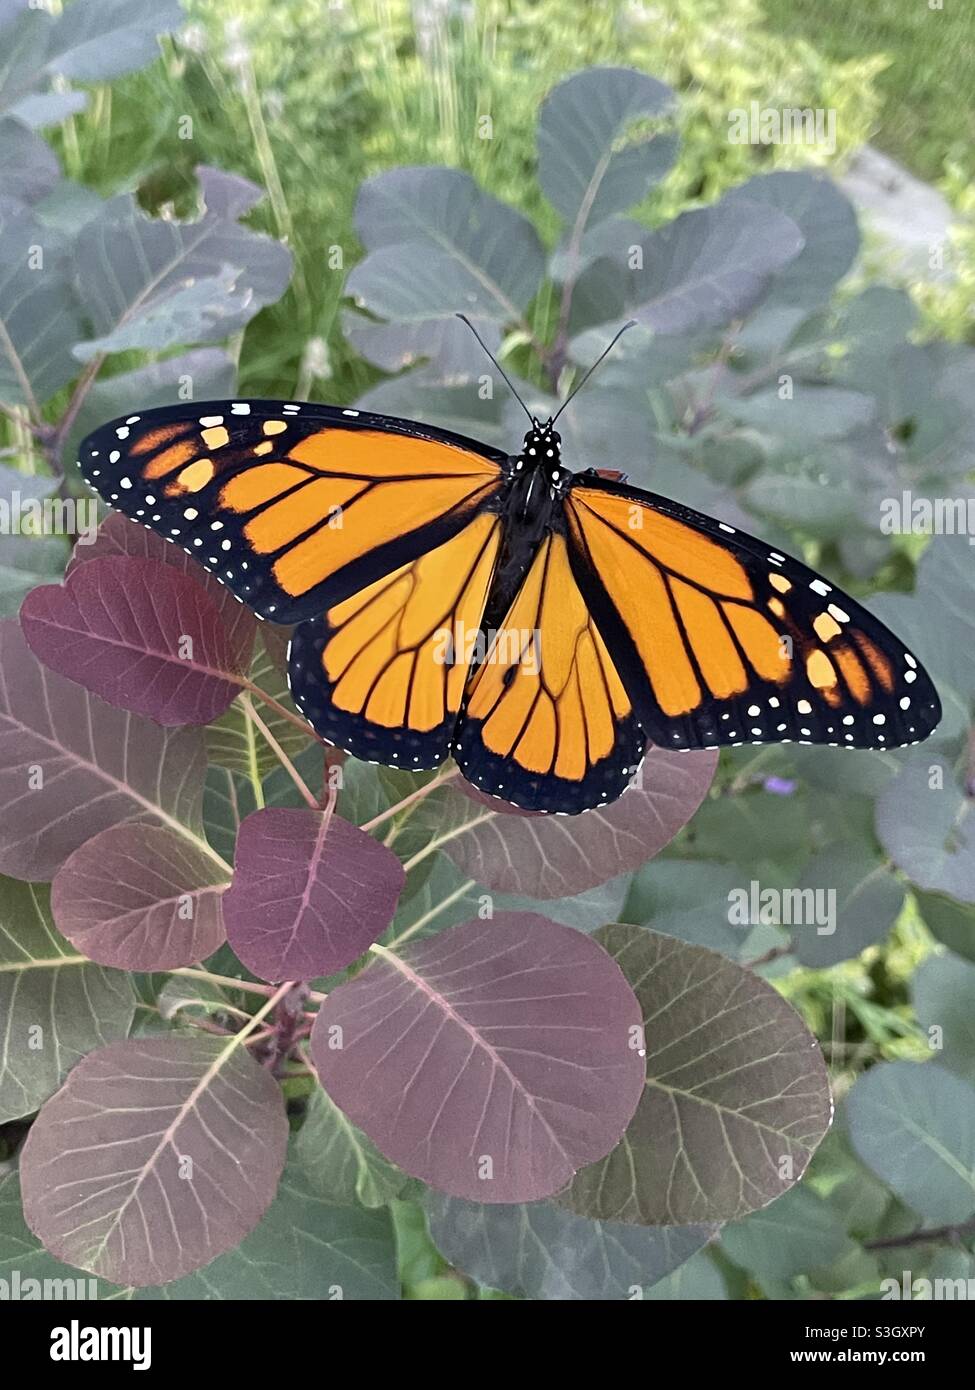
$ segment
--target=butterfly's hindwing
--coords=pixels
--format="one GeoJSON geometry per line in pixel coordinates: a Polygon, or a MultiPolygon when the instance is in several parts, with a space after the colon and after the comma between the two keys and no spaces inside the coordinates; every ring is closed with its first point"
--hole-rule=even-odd
{"type": "Polygon", "coordinates": [[[550,532],[541,544],[498,630],[490,634],[483,662],[472,676],[452,752],[463,773],[478,789],[528,810],[574,814],[617,799],[642,761],[646,740],[613,662],[571,572],[565,538],[560,532],[550,532]]]}
{"type": "Polygon", "coordinates": [[[438,766],[446,758],[463,697],[472,658],[468,637],[477,637],[501,548],[502,524],[498,515],[484,511],[448,541],[393,571],[328,609],[320,618],[299,624],[293,635],[289,658],[291,692],[300,710],[322,736],[360,758],[419,770],[438,766]]]}

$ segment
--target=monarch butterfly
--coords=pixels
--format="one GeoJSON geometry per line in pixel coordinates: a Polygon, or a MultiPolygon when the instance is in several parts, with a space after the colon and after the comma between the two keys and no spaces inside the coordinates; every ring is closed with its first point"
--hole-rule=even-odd
{"type": "Polygon", "coordinates": [[[450,753],[473,786],[527,811],[575,814],[616,800],[640,765],[647,743],[683,750],[768,741],[883,748],[921,741],[937,726],[942,710],[930,677],[898,639],[865,609],[804,565],[734,527],[628,484],[618,472],[566,470],[554,418],[532,421],[519,452],[511,455],[453,432],[359,410],[291,402],[238,400],[154,409],[108,423],[82,441],[79,464],[86,480],[113,506],[192,554],[259,617],[295,626],[289,650],[289,679],[295,703],[319,735],[360,758],[416,770],[437,767],[450,753]]]}

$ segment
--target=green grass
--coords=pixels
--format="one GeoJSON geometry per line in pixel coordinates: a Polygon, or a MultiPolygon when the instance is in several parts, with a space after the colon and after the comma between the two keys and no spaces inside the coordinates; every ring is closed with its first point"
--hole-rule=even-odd
{"type": "Polygon", "coordinates": [[[944,0],[944,9],[930,9],[926,0],[874,0],[868,4],[851,4],[849,0],[816,0],[812,4],[791,0],[762,0],[770,28],[777,34],[809,40],[827,57],[841,62],[875,53],[886,55],[890,63],[876,81],[883,98],[875,143],[921,177],[934,180],[941,176],[946,158],[953,157],[975,174],[975,7],[967,0],[944,0]]]}

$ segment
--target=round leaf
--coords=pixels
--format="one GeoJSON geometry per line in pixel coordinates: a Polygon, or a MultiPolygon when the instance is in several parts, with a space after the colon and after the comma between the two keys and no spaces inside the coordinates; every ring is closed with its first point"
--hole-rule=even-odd
{"type": "Polygon", "coordinates": [[[352,1125],[326,1092],[317,1086],[309,1098],[305,1116],[296,1140],[296,1151],[309,1184],[322,1198],[341,1205],[360,1204],[368,1209],[384,1206],[401,1192],[407,1180],[406,1176],[386,1161],[369,1139],[352,1125]]]}
{"type": "Polygon", "coordinates": [[[104,704],[75,683],[45,669],[29,650],[18,622],[0,623],[0,870],[24,879],[51,879],[59,866],[79,845],[108,826],[129,819],[146,819],[184,828],[192,836],[200,831],[204,760],[202,735],[196,730],[169,731],[104,704]]]}
{"type": "Polygon", "coordinates": [[[846,1100],[846,1115],[851,1141],[858,1154],[928,1225],[950,1224],[967,1220],[975,1211],[975,1087],[937,1065],[898,1061],[880,1063],[859,1077],[846,1100]]]}
{"type": "Polygon", "coordinates": [[[452,1195],[492,1202],[532,1201],[560,1190],[579,1167],[604,1154],[620,1138],[640,1095],[643,1067],[629,1030],[640,1021],[636,1001],[620,970],[591,938],[538,916],[512,913],[462,925],[394,952],[386,951],[359,976],[336,989],[321,1008],[312,1035],[312,1054],[323,1086],[346,1115],[399,1167],[452,1195]]]}
{"type": "Polygon", "coordinates": [[[947,897],[915,891],[914,896],[918,911],[932,934],[951,951],[975,962],[975,910],[971,907],[960,904],[947,897]]]}
{"type": "Polygon", "coordinates": [[[685,754],[651,748],[644,761],[639,778],[617,801],[575,817],[527,816],[510,814],[447,787],[428,811],[437,818],[434,838],[464,874],[491,889],[545,899],[573,896],[639,867],[666,846],[697,810],[706,795],[717,764],[717,752],[710,750],[685,754]]]}
{"type": "Polygon", "coordinates": [[[925,1031],[937,1060],[969,1081],[975,1081],[975,1013],[972,1008],[975,997],[975,964],[952,955],[945,954],[930,957],[923,962],[912,981],[911,991],[918,1022],[925,1031]]]}
{"type": "Polygon", "coordinates": [[[52,1255],[114,1282],[139,1286],[163,1283],[195,1270],[236,1245],[256,1225],[273,1199],[285,1160],[288,1128],[279,1085],[234,1039],[200,1035],[124,1041],[92,1053],[74,1068],[64,1086],[43,1108],[26,1140],[20,1163],[26,1222],[52,1255]]]}
{"type": "Polygon", "coordinates": [[[109,703],[149,717],[164,725],[206,724],[221,715],[238,693],[249,659],[249,641],[236,646],[211,601],[195,580],[171,567],[128,557],[94,560],[75,568],[64,584],[45,586],[30,593],[21,608],[21,623],[30,648],[47,666],[78,682],[109,703]]]}
{"type": "Polygon", "coordinates": [[[734,1219],[769,1203],[798,1181],[829,1126],[832,1112],[826,1069],[818,1047],[795,1010],[765,981],[716,953],[639,927],[616,925],[596,934],[636,989],[643,1013],[647,1055],[645,1085],[641,1102],[622,1142],[602,1161],[579,1174],[563,1200],[580,1215],[658,1225],[734,1219]]]}
{"type": "Polygon", "coordinates": [[[881,793],[876,804],[876,825],[878,837],[895,864],[923,889],[945,893],[963,902],[975,902],[975,819],[972,814],[973,801],[959,784],[949,764],[943,759],[921,751],[915,754],[881,793]]]}
{"type": "Polygon", "coordinates": [[[257,811],[242,821],[237,840],[233,883],[223,898],[224,919],[231,944],[245,966],[264,978],[274,980],[313,978],[333,974],[355,960],[388,928],[405,881],[403,866],[390,849],[337,815],[305,809],[275,808],[257,811]]]}
{"type": "Polygon", "coordinates": [[[126,824],[109,828],[81,845],[58,871],[52,886],[52,909],[57,926],[82,953],[99,963],[133,971],[156,971],[192,964],[212,954],[225,939],[220,900],[229,879],[218,863],[197,844],[166,826],[126,824]]]}
{"type": "Polygon", "coordinates": [[[346,290],[374,312],[388,318],[411,321],[454,315],[458,309],[505,323],[517,318],[538,290],[544,274],[544,254],[534,226],[519,213],[483,192],[469,175],[458,170],[419,167],[390,170],[367,180],[360,189],[355,214],[356,231],[370,252],[349,275],[346,290]]]}
{"type": "Polygon", "coordinates": [[[54,929],[49,909],[47,888],[0,878],[0,1019],[4,1020],[0,1042],[0,1123],[32,1113],[55,1091],[71,1067],[95,1047],[127,1035],[135,1013],[135,997],[128,978],[79,957],[54,929]]]}
{"type": "Polygon", "coordinates": [[[903,905],[905,886],[867,844],[832,846],[814,856],[805,868],[796,890],[800,894],[801,922],[791,928],[796,958],[809,968],[821,969],[857,955],[868,946],[882,939],[891,930],[903,905]]]}
{"type": "Polygon", "coordinates": [[[424,1198],[432,1237],[445,1259],[481,1283],[526,1298],[544,1300],[628,1300],[652,1287],[704,1245],[713,1233],[714,1227],[644,1228],[582,1219],[547,1203],[504,1206],[473,1203],[430,1192],[424,1198]]]}
{"type": "Polygon", "coordinates": [[[662,117],[673,108],[674,94],[668,86],[634,69],[599,67],[576,73],[555,87],[542,106],[538,130],[538,178],[544,194],[579,237],[585,228],[636,205],[669,169],[677,150],[676,138],[647,128],[649,119],[662,117]]]}

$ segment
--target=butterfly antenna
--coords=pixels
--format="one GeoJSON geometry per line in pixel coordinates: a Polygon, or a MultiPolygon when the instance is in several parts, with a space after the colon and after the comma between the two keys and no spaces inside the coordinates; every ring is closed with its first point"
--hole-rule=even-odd
{"type": "Polygon", "coordinates": [[[511,380],[498,361],[490,351],[478,331],[464,313],[459,312],[455,315],[468,326],[472,332],[487,356],[493,363],[507,384],[512,393],[534,426],[537,422],[515,388],[511,380]]]}
{"type": "Polygon", "coordinates": [[[605,349],[590,367],[559,408],[552,420],[553,425],[558,418],[575,396],[582,388],[604,359],[610,352],[624,332],[636,325],[637,320],[629,320],[619,329],[605,349]]]}

